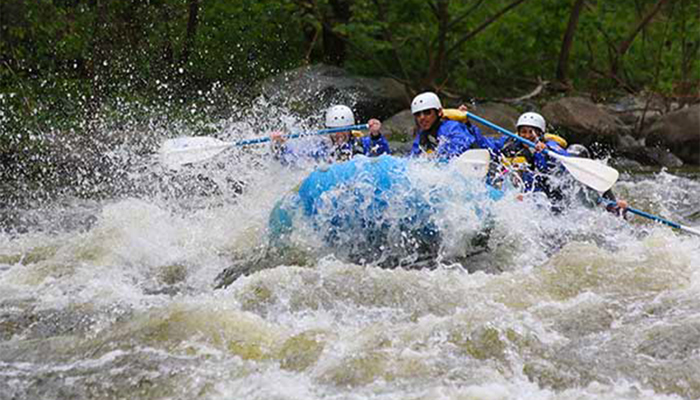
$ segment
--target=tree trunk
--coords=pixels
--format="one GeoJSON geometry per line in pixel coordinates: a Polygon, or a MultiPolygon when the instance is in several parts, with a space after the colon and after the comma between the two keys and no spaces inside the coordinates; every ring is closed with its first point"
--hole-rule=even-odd
{"type": "Polygon", "coordinates": [[[458,48],[465,42],[475,36],[497,20],[502,16],[527,0],[514,0],[513,2],[502,9],[482,23],[482,24],[473,30],[464,35],[455,42],[447,51],[447,53],[450,53],[458,48]]]}
{"type": "Polygon", "coordinates": [[[104,33],[106,32],[107,19],[108,8],[107,4],[109,0],[95,0],[94,5],[96,14],[95,21],[93,26],[91,50],[91,60],[89,72],[92,85],[92,95],[88,103],[88,108],[91,114],[89,118],[94,118],[101,105],[101,100],[104,94],[103,92],[106,84],[105,80],[109,73],[106,63],[107,57],[107,46],[104,33]]]}
{"type": "MultiPolygon", "coordinates": [[[[305,39],[305,43],[307,44],[307,50],[305,53],[305,60],[307,64],[311,64],[311,57],[320,34],[323,28],[318,28],[312,24],[307,22],[302,25],[302,33],[305,39]]],[[[316,7],[312,1],[306,0],[294,0],[301,14],[301,20],[318,19],[317,15],[318,15],[316,7]]]]}
{"type": "Polygon", "coordinates": [[[437,0],[437,4],[433,6],[438,21],[437,50],[436,54],[431,58],[430,63],[429,71],[426,78],[425,87],[434,88],[437,86],[437,81],[445,76],[444,70],[447,58],[447,45],[446,43],[448,31],[448,26],[450,21],[449,14],[449,0],[437,0]]]}
{"type": "Polygon", "coordinates": [[[0,1],[0,49],[7,51],[7,54],[0,53],[0,63],[9,62],[12,46],[13,48],[13,43],[10,42],[9,29],[9,23],[11,20],[11,18],[18,18],[13,15],[9,2],[0,1]]]}
{"type": "Polygon", "coordinates": [[[332,65],[343,66],[346,56],[346,44],[342,37],[333,30],[333,26],[343,23],[349,22],[351,15],[351,0],[329,0],[332,11],[332,15],[323,24],[322,32],[323,44],[324,61],[332,65]]]}
{"type": "Polygon", "coordinates": [[[563,40],[558,62],[556,74],[557,80],[567,87],[568,85],[568,62],[575,32],[577,28],[579,17],[584,4],[585,0],[576,0],[572,8],[566,32],[563,40]]]}
{"type": "Polygon", "coordinates": [[[169,4],[164,3],[158,7],[160,7],[161,17],[161,21],[158,22],[163,25],[165,32],[162,38],[163,42],[159,70],[160,68],[160,73],[164,73],[168,74],[170,73],[174,63],[174,53],[172,39],[171,40],[172,35],[170,23],[173,19],[172,15],[172,11],[169,4]]]}
{"type": "Polygon", "coordinates": [[[182,52],[180,61],[181,65],[185,66],[189,60],[189,57],[194,47],[194,40],[195,40],[198,23],[199,4],[199,0],[189,0],[189,14],[186,35],[183,51],[182,52]]]}
{"type": "Polygon", "coordinates": [[[377,8],[377,17],[383,24],[383,35],[385,40],[391,44],[393,58],[402,74],[403,79],[407,81],[411,80],[407,72],[399,52],[399,46],[396,41],[389,26],[387,15],[388,15],[388,2],[378,0],[374,0],[375,5],[377,8]]]}
{"type": "Polygon", "coordinates": [[[616,53],[611,66],[611,73],[616,76],[619,70],[620,61],[624,56],[630,47],[636,37],[644,28],[647,25],[652,21],[654,16],[659,12],[661,8],[668,0],[659,0],[651,11],[639,21],[637,25],[629,36],[619,44],[616,50],[616,53]]]}

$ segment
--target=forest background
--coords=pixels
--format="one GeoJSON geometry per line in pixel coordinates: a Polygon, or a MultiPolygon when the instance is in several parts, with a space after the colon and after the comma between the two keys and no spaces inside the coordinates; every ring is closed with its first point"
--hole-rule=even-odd
{"type": "Polygon", "coordinates": [[[407,99],[421,90],[435,90],[448,99],[482,100],[517,97],[541,88],[544,98],[578,92],[598,102],[625,94],[652,94],[677,103],[696,103],[700,98],[700,1],[687,0],[266,0],[0,0],[0,172],[6,176],[52,176],[51,165],[37,161],[50,145],[46,131],[80,136],[94,133],[96,123],[124,124],[124,118],[153,122],[153,115],[194,123],[227,116],[236,105],[258,96],[256,85],[266,78],[300,66],[321,63],[339,66],[356,75],[394,78],[404,86],[407,99]]]}

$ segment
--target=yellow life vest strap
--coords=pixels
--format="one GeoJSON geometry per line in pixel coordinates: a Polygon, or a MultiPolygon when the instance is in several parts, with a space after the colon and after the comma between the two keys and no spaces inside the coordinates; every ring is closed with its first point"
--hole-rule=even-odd
{"type": "Polygon", "coordinates": [[[517,156],[515,157],[503,157],[502,162],[503,165],[508,166],[515,166],[525,164],[527,164],[527,160],[525,157],[521,156],[517,156]]]}
{"type": "Polygon", "coordinates": [[[443,114],[442,118],[456,121],[464,123],[466,123],[468,119],[467,116],[466,112],[461,111],[457,109],[443,109],[443,114]]]}
{"type": "Polygon", "coordinates": [[[565,149],[568,145],[567,141],[563,138],[557,135],[553,134],[545,134],[544,136],[544,140],[545,142],[549,141],[553,141],[560,145],[561,147],[565,149]]]}

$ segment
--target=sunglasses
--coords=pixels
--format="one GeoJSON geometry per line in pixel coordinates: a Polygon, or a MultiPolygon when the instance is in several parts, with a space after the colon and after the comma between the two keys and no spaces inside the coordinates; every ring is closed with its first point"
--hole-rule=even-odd
{"type": "Polygon", "coordinates": [[[427,116],[431,115],[433,111],[432,109],[427,109],[429,110],[425,110],[419,111],[413,114],[415,117],[422,116],[427,116]]]}

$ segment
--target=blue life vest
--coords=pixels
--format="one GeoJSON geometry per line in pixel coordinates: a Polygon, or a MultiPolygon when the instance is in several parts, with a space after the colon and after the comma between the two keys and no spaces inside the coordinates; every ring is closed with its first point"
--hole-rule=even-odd
{"type": "Polygon", "coordinates": [[[434,132],[422,131],[418,131],[414,140],[410,155],[417,156],[423,153],[434,153],[440,158],[450,158],[458,156],[473,147],[480,148],[487,148],[480,131],[479,128],[473,125],[468,125],[452,120],[443,120],[436,122],[439,124],[437,128],[434,132]]]}

